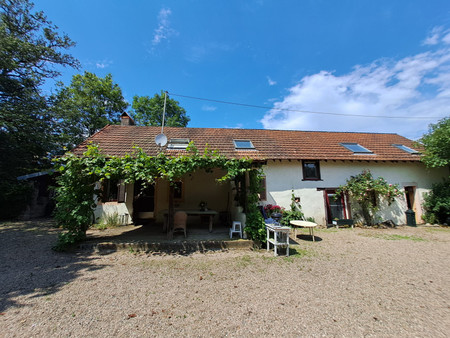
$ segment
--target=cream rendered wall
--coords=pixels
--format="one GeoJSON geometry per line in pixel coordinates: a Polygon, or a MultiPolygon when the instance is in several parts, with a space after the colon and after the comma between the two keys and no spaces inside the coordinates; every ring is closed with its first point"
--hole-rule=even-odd
{"type": "MultiPolygon", "coordinates": [[[[416,220],[420,222],[422,211],[421,206],[424,193],[430,190],[432,183],[438,182],[444,177],[448,176],[448,169],[428,169],[421,163],[398,163],[387,162],[383,163],[339,161],[320,161],[321,181],[303,181],[302,166],[302,161],[269,161],[263,169],[266,176],[267,200],[264,204],[277,204],[288,209],[290,208],[292,189],[294,190],[294,195],[300,197],[302,209],[306,217],[314,217],[317,223],[322,225],[326,224],[326,208],[322,190],[318,192],[317,188],[336,188],[340,185],[343,185],[350,176],[359,174],[366,169],[370,169],[374,177],[382,177],[392,184],[399,184],[402,189],[406,186],[416,186],[415,201],[416,220]]],[[[406,224],[406,217],[403,211],[407,210],[405,197],[401,197],[389,207],[383,205],[378,216],[383,220],[392,220],[397,224],[406,224]]],[[[355,209],[352,204],[352,215],[355,209]]]]}
{"type": "MultiPolygon", "coordinates": [[[[230,182],[217,183],[216,179],[221,177],[226,173],[222,170],[215,170],[211,173],[208,173],[203,170],[199,170],[194,173],[183,178],[183,198],[175,203],[175,208],[184,209],[199,209],[199,202],[206,201],[208,209],[219,211],[227,211],[227,206],[231,209],[231,200],[232,192],[230,182]]],[[[116,212],[120,215],[128,214],[128,223],[132,224],[134,189],[134,184],[126,184],[126,196],[125,203],[110,202],[102,203],[98,203],[94,211],[96,219],[99,219],[107,214],[112,214],[116,212]]],[[[155,219],[159,222],[163,221],[162,213],[168,209],[169,195],[169,186],[168,181],[162,180],[158,180],[155,186],[155,219]]],[[[216,215],[215,222],[219,219],[216,215]]],[[[191,219],[194,222],[199,220],[191,219]]]]}
{"type": "MultiPolygon", "coordinates": [[[[217,183],[216,180],[221,177],[227,172],[218,169],[208,173],[203,170],[199,170],[182,178],[183,186],[183,196],[181,201],[175,202],[175,209],[195,210],[199,209],[199,204],[202,200],[207,203],[207,208],[218,212],[227,211],[227,207],[231,209],[231,198],[232,192],[230,182],[217,183]]],[[[161,180],[157,183],[156,190],[156,204],[155,209],[156,219],[159,223],[163,221],[162,213],[168,209],[169,197],[169,182],[161,180]]],[[[196,221],[194,217],[190,217],[187,222],[196,221]]],[[[214,221],[217,222],[219,216],[216,216],[214,221]]]]}

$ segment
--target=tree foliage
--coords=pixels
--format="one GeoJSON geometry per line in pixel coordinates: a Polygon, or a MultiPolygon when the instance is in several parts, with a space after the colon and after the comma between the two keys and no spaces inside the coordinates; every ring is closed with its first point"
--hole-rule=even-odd
{"type": "Polygon", "coordinates": [[[200,169],[210,171],[215,168],[226,169],[226,174],[217,181],[222,182],[243,174],[252,169],[252,161],[247,159],[229,159],[215,151],[206,150],[201,154],[191,143],[185,156],[173,157],[160,153],[155,156],[149,156],[141,148],[135,148],[133,153],[120,157],[107,157],[103,155],[97,146],[90,146],[83,156],[79,157],[69,153],[60,158],[55,160],[56,168],[60,174],[57,180],[58,185],[56,189],[56,211],[55,215],[58,223],[68,231],[60,236],[56,249],[61,249],[84,238],[86,231],[93,222],[93,210],[95,206],[93,199],[94,194],[100,196],[102,192],[96,189],[96,182],[102,181],[106,179],[123,179],[126,184],[141,181],[150,184],[156,182],[157,179],[165,179],[172,183],[186,175],[200,169]]]}
{"type": "Polygon", "coordinates": [[[356,176],[352,176],[347,180],[345,185],[341,185],[336,191],[336,195],[337,197],[346,192],[351,198],[354,201],[361,207],[361,213],[366,225],[372,226],[374,223],[374,218],[375,214],[379,209],[381,200],[385,201],[390,205],[395,199],[395,198],[402,195],[402,193],[397,185],[388,184],[384,178],[380,177],[375,179],[369,169],[364,171],[356,176]]]}
{"type": "Polygon", "coordinates": [[[428,133],[422,136],[420,140],[425,149],[422,159],[426,166],[432,168],[450,166],[450,117],[446,117],[435,124],[430,124],[428,133]]]}
{"type": "Polygon", "coordinates": [[[128,105],[123,96],[121,89],[117,84],[113,82],[112,75],[108,74],[103,78],[87,71],[83,74],[78,74],[73,76],[71,83],[67,87],[61,84],[57,94],[52,98],[53,102],[53,108],[55,115],[58,120],[58,127],[59,141],[69,149],[78,144],[91,135],[108,124],[118,123],[120,114],[124,112],[128,105]]]}
{"type": "Polygon", "coordinates": [[[59,66],[78,67],[78,61],[64,51],[73,46],[74,42],[66,35],[59,34],[56,26],[51,23],[42,12],[33,12],[33,5],[27,0],[0,0],[0,178],[0,218],[16,216],[11,213],[12,209],[11,202],[19,211],[27,199],[24,193],[28,190],[26,185],[17,183],[16,177],[37,170],[48,164],[53,143],[53,120],[48,111],[47,99],[40,89],[41,85],[48,79],[53,79],[59,75],[59,66]]]}
{"type": "MultiPolygon", "coordinates": [[[[134,96],[132,105],[133,111],[131,114],[136,124],[144,126],[162,126],[162,119],[164,108],[165,93],[161,90],[161,95],[156,94],[151,98],[148,96],[134,96]]],[[[167,97],[166,103],[165,126],[174,127],[186,127],[190,119],[186,114],[185,109],[179,106],[179,102],[171,98],[167,97]]]]}
{"type": "Polygon", "coordinates": [[[53,65],[78,67],[78,61],[63,51],[75,45],[67,35],[60,35],[57,31],[57,27],[47,20],[43,12],[32,12],[33,6],[28,0],[0,0],[0,96],[2,100],[14,97],[20,97],[30,90],[38,92],[40,86],[45,79],[58,77],[60,73],[53,65]]]}
{"type": "Polygon", "coordinates": [[[423,206],[425,210],[424,220],[429,223],[435,224],[436,223],[444,224],[445,223],[449,224],[450,218],[450,178],[445,178],[442,182],[433,184],[431,191],[424,196],[424,202],[423,206]]]}

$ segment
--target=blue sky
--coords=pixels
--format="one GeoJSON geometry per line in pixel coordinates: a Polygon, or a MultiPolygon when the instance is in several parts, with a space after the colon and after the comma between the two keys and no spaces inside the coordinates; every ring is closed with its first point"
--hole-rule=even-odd
{"type": "MultiPolygon", "coordinates": [[[[166,89],[186,110],[191,119],[189,127],[213,127],[380,132],[391,132],[415,139],[427,131],[428,124],[450,115],[450,1],[383,0],[335,1],[254,0],[196,1],[40,0],[35,2],[35,9],[43,10],[49,19],[78,44],[70,51],[82,64],[80,72],[89,71],[101,76],[111,73],[115,82],[119,84],[127,101],[131,102],[134,95],[152,95],[166,89]],[[267,108],[253,108],[185,98],[173,94],[260,106],[267,108]],[[328,113],[324,114],[305,113],[306,111],[328,113]],[[359,115],[380,116],[367,118],[359,115]]],[[[67,85],[75,71],[64,68],[61,80],[67,85]]]]}

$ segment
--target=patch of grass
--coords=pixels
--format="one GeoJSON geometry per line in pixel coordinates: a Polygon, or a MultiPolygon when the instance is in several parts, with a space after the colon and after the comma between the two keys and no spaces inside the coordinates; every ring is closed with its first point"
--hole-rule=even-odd
{"type": "Polygon", "coordinates": [[[115,212],[113,213],[104,214],[101,218],[99,222],[100,223],[95,224],[94,227],[99,230],[104,230],[108,228],[112,228],[121,226],[119,213],[115,212]]]}
{"type": "Polygon", "coordinates": [[[450,227],[441,227],[437,228],[426,228],[425,230],[428,232],[450,232],[450,227]]]}
{"type": "MultiPolygon", "coordinates": [[[[289,252],[289,256],[285,256],[284,253],[284,249],[280,254],[280,251],[278,256],[277,257],[273,256],[268,257],[263,255],[262,260],[264,261],[272,263],[277,262],[289,262],[291,263],[295,261],[300,258],[316,256],[316,253],[310,250],[302,248],[298,245],[290,245],[289,252]]],[[[273,249],[272,252],[273,254],[273,249]]]]}
{"type": "MultiPolygon", "coordinates": [[[[331,228],[322,229],[320,228],[314,229],[314,232],[332,233],[335,233],[339,231],[339,230],[352,229],[350,228],[341,228],[337,229],[334,227],[329,227],[331,228]]],[[[306,231],[305,232],[306,234],[306,231]]]]}
{"type": "Polygon", "coordinates": [[[290,246],[290,250],[289,253],[291,257],[301,257],[312,256],[315,254],[311,251],[306,249],[300,248],[300,246],[290,246]]]}
{"type": "Polygon", "coordinates": [[[426,240],[420,237],[414,236],[399,235],[393,234],[391,235],[386,235],[382,236],[383,239],[390,240],[403,240],[420,241],[424,241],[426,240]]]}
{"type": "Polygon", "coordinates": [[[105,230],[109,227],[105,224],[103,223],[97,223],[99,224],[94,224],[94,228],[98,230],[105,230]]]}
{"type": "Polygon", "coordinates": [[[249,265],[253,262],[251,257],[249,255],[245,255],[240,257],[237,259],[237,266],[241,267],[245,267],[249,265]]]}
{"type": "Polygon", "coordinates": [[[272,262],[276,261],[278,257],[272,256],[268,257],[266,256],[262,256],[262,260],[268,262],[272,262]]]}
{"type": "Polygon", "coordinates": [[[424,241],[426,240],[420,237],[414,236],[401,235],[395,234],[377,234],[363,233],[365,234],[360,234],[361,236],[379,238],[377,239],[392,240],[405,240],[416,241],[416,242],[420,241],[424,241]]]}

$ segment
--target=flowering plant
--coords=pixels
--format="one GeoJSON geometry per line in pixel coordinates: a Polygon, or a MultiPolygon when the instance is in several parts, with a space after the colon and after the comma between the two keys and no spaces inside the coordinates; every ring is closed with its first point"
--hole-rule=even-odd
{"type": "Polygon", "coordinates": [[[276,205],[268,204],[264,206],[264,209],[266,213],[267,217],[272,217],[270,216],[274,213],[279,213],[283,214],[283,213],[285,209],[283,207],[276,205]]]}
{"type": "Polygon", "coordinates": [[[363,172],[355,176],[351,176],[347,181],[345,185],[339,187],[336,191],[336,195],[337,199],[343,192],[347,194],[360,205],[364,220],[367,225],[373,225],[375,212],[379,210],[379,206],[380,200],[385,200],[390,205],[395,199],[397,197],[402,195],[402,193],[399,189],[398,185],[388,184],[386,180],[382,177],[374,178],[370,170],[364,170],[363,172]]]}

